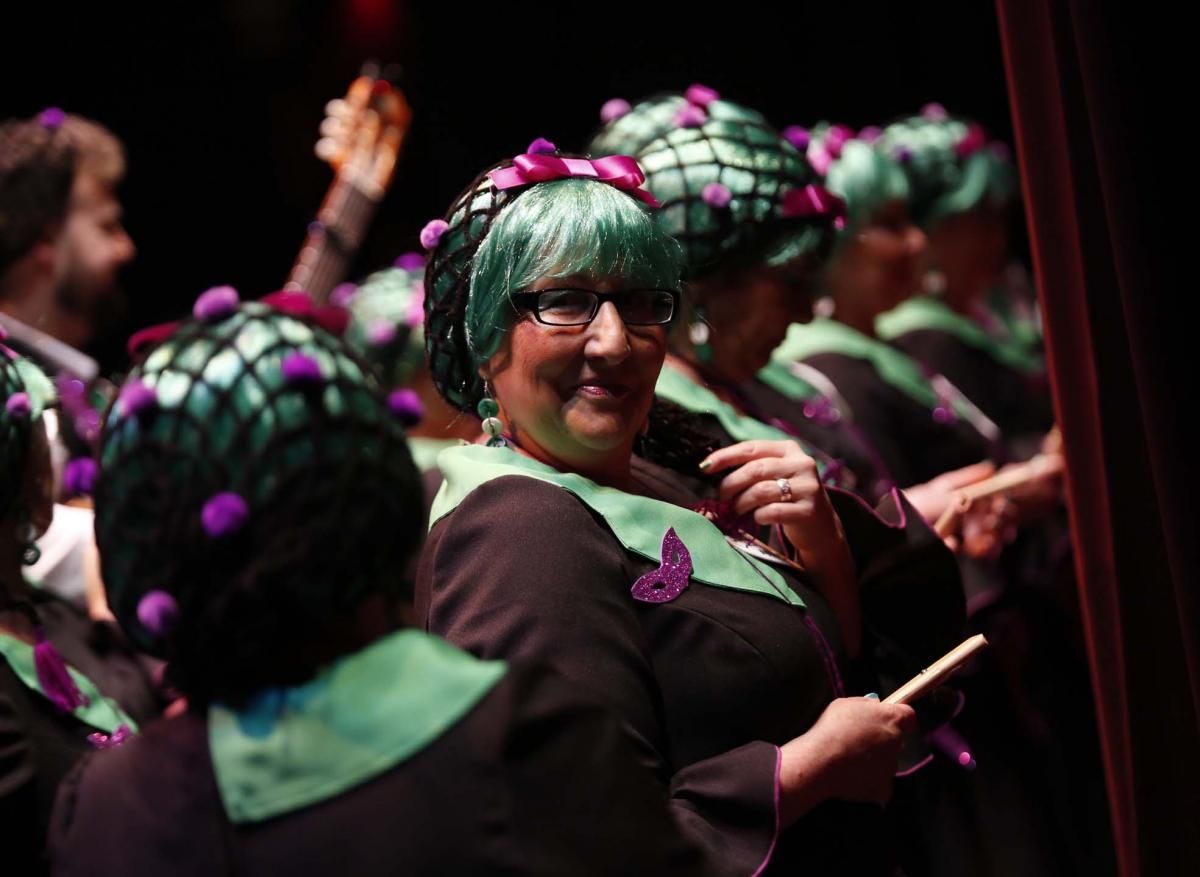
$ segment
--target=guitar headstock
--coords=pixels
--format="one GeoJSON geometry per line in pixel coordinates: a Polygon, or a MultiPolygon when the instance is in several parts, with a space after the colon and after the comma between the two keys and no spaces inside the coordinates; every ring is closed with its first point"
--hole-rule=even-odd
{"type": "Polygon", "coordinates": [[[344,99],[331,100],[326,107],[326,116],[320,127],[321,137],[314,148],[318,158],[330,164],[336,174],[374,199],[380,198],[390,182],[400,147],[411,123],[411,110],[402,91],[387,81],[376,77],[372,71],[366,71],[353,81],[344,99]]]}

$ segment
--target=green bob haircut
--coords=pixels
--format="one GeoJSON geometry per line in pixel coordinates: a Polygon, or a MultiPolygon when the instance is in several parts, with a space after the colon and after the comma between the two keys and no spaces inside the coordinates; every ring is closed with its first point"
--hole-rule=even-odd
{"type": "Polygon", "coordinates": [[[851,232],[869,222],[872,215],[886,204],[899,200],[908,202],[910,187],[903,169],[897,161],[865,140],[856,138],[848,127],[821,122],[811,130],[811,138],[808,148],[808,157],[817,168],[824,169],[829,189],[844,199],[847,205],[847,229],[851,232]]]}
{"type": "Polygon", "coordinates": [[[418,254],[405,254],[394,266],[374,272],[355,288],[347,304],[351,317],[344,339],[370,364],[385,387],[392,388],[408,386],[424,366],[423,305],[424,259],[418,254]]]}
{"type": "Polygon", "coordinates": [[[454,408],[473,413],[484,392],[478,370],[496,351],[519,314],[510,298],[540,278],[588,278],[619,277],[630,285],[679,290],[682,264],[679,246],[654,220],[649,209],[633,197],[608,184],[580,177],[538,183],[516,190],[498,190],[484,172],[457,200],[446,215],[447,226],[432,252],[426,275],[426,352],[435,387],[454,408]]]}
{"type": "Polygon", "coordinates": [[[892,124],[885,128],[876,146],[884,154],[896,160],[905,172],[910,187],[909,206],[914,220],[928,228],[945,217],[985,207],[1006,208],[1017,198],[1017,178],[1008,147],[1002,143],[990,141],[981,125],[965,119],[946,115],[940,107],[932,105],[921,114],[892,124]]]}

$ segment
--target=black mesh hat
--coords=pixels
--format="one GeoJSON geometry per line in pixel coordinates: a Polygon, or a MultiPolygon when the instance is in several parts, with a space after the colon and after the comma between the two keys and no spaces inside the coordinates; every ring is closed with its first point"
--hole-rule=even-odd
{"type": "Polygon", "coordinates": [[[801,153],[756,111],[720,98],[713,90],[695,84],[684,93],[662,93],[629,107],[605,107],[606,122],[587,147],[594,153],[622,152],[634,155],[645,171],[647,188],[663,205],[655,218],[684,247],[689,277],[694,278],[736,262],[782,264],[808,252],[827,252],[845,206],[824,188],[821,179],[801,153]]]}
{"type": "Polygon", "coordinates": [[[476,253],[502,210],[525,190],[500,190],[487,175],[494,170],[513,166],[513,161],[506,159],[485,169],[456,197],[443,220],[434,220],[422,231],[422,242],[431,248],[425,272],[425,353],[437,391],[455,408],[472,414],[483,393],[482,379],[478,375],[466,333],[465,316],[470,292],[471,272],[476,253]]]}
{"type": "Polygon", "coordinates": [[[348,611],[369,595],[401,593],[405,562],[420,540],[423,495],[402,427],[370,370],[343,341],[306,319],[260,303],[239,304],[228,286],[210,291],[208,302],[151,350],[129,376],[106,415],[99,454],[101,471],[95,494],[96,532],[110,605],[123,628],[143,648],[180,664],[189,694],[213,685],[253,691],[258,684],[283,684],[287,662],[330,616],[348,611]],[[254,662],[238,659],[257,641],[270,654],[254,662]]]}

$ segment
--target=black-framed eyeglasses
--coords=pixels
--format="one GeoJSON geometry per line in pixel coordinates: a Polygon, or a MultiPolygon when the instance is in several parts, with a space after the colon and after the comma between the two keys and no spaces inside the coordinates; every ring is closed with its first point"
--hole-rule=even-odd
{"type": "Polygon", "coordinates": [[[674,317],[678,295],[677,291],[664,289],[633,289],[604,293],[586,289],[570,288],[553,288],[512,294],[511,299],[518,308],[532,313],[537,321],[545,325],[560,326],[586,325],[594,319],[603,303],[611,301],[625,324],[639,326],[669,324],[674,317]]]}

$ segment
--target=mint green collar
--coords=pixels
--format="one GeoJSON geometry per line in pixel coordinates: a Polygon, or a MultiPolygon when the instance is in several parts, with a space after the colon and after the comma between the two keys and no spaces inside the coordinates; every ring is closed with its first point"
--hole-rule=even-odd
{"type": "MultiPolygon", "coordinates": [[[[661,501],[602,486],[575,473],[563,473],[509,449],[470,445],[444,450],[437,460],[445,479],[432,507],[431,525],[454,510],[476,488],[492,480],[509,475],[519,475],[562,487],[602,517],[622,547],[657,564],[661,560],[661,543],[668,529],[673,528],[691,555],[693,567],[692,579],[707,585],[768,596],[799,607],[805,604],[773,567],[737,551],[713,523],[695,512],[661,501]]],[[[558,533],[553,538],[570,539],[570,534],[558,533]]],[[[547,531],[553,531],[554,522],[546,521],[547,531]]]]}
{"type": "MultiPolygon", "coordinates": [[[[818,318],[807,324],[792,324],[784,341],[773,353],[773,358],[784,364],[802,360],[823,353],[837,353],[870,362],[883,380],[931,411],[942,403],[929,378],[915,360],[881,341],[867,336],[844,324],[827,318],[818,318]]],[[[948,400],[959,417],[975,424],[981,415],[978,409],[960,393],[954,392],[948,400]]]]}
{"type": "Polygon", "coordinates": [[[1040,374],[1045,370],[1041,357],[1016,342],[1006,343],[990,334],[976,322],[950,308],[942,299],[931,296],[922,296],[907,300],[895,309],[876,318],[876,330],[882,339],[891,340],[913,331],[931,329],[948,333],[967,344],[988,354],[995,360],[1013,370],[1028,374],[1040,374]]]}
{"type": "Polygon", "coordinates": [[[819,399],[824,395],[818,388],[793,373],[789,367],[782,362],[773,359],[757,373],[757,379],[790,400],[797,401],[805,401],[819,399]]]}
{"type": "Polygon", "coordinates": [[[793,439],[786,432],[740,413],[732,406],[721,399],[707,388],[696,383],[668,363],[664,365],[660,372],[655,391],[656,395],[681,407],[690,412],[706,414],[715,418],[726,432],[736,441],[793,439]]]}
{"type": "MultiPolygon", "coordinates": [[[[787,432],[739,412],[731,405],[722,400],[706,387],[699,385],[668,364],[663,365],[656,387],[656,395],[691,412],[714,417],[725,431],[736,441],[767,440],[793,440],[810,456],[816,460],[819,472],[823,478],[830,467],[830,458],[826,454],[787,432]]],[[[797,384],[809,385],[798,378],[793,378],[794,384],[790,387],[795,390],[797,384]]],[[[786,374],[786,368],[780,367],[786,374]]]]}
{"type": "Polygon", "coordinates": [[[310,682],[296,687],[267,689],[240,712],[215,704],[208,711],[209,746],[218,787],[227,816],[235,823],[259,821],[323,801],[379,775],[422,750],[458,722],[498,683],[508,669],[503,661],[481,661],[430,635],[411,629],[391,634],[325,668],[310,682]]]}
{"type": "Polygon", "coordinates": [[[411,436],[407,438],[407,443],[415,465],[422,474],[435,469],[437,456],[445,449],[461,444],[461,440],[456,438],[444,439],[411,436]]]}
{"type": "MultiPolygon", "coordinates": [[[[75,718],[92,727],[111,735],[123,724],[133,731],[137,730],[137,723],[124,713],[116,703],[101,693],[92,681],[74,668],[68,666],[68,671],[77,688],[88,700],[87,704],[76,709],[71,713],[75,718]]],[[[45,697],[38,682],[33,647],[23,641],[8,635],[0,635],[0,654],[24,685],[41,697],[45,697]]]]}

